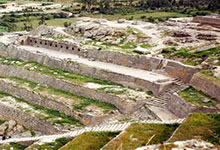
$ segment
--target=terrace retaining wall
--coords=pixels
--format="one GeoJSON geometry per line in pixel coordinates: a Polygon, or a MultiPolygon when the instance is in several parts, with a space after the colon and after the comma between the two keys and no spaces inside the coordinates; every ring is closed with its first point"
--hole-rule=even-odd
{"type": "Polygon", "coordinates": [[[44,107],[50,109],[56,110],[63,113],[67,115],[70,115],[80,120],[83,124],[88,125],[93,125],[99,123],[100,123],[106,118],[111,116],[109,115],[94,116],[76,112],[75,113],[71,106],[69,107],[63,103],[50,98],[44,96],[37,92],[33,91],[27,89],[22,87],[18,87],[12,83],[10,83],[0,79],[0,91],[2,91],[11,95],[15,96],[19,98],[24,99],[33,104],[39,105],[44,107]]]}
{"type": "Polygon", "coordinates": [[[182,64],[182,63],[170,60],[168,60],[161,58],[136,55],[132,55],[126,54],[120,52],[108,51],[101,51],[90,49],[83,49],[73,44],[47,40],[33,37],[28,37],[24,45],[29,45],[37,47],[41,47],[58,51],[75,54],[83,57],[86,58],[92,59],[105,62],[110,63],[136,68],[144,70],[153,71],[151,70],[162,69],[159,67],[165,67],[166,72],[172,77],[176,78],[184,82],[189,83],[189,82],[193,75],[198,69],[194,67],[182,64]],[[167,63],[168,64],[163,64],[163,63],[167,63]]]}
{"type": "Polygon", "coordinates": [[[17,109],[10,107],[7,106],[3,104],[0,104],[0,115],[3,119],[10,120],[14,120],[20,124],[26,127],[27,128],[37,131],[42,132],[40,133],[48,135],[51,134],[59,133],[60,132],[49,123],[41,119],[37,118],[17,109]]]}
{"type": "Polygon", "coordinates": [[[6,48],[2,47],[2,49],[0,46],[0,51],[4,50],[7,51],[6,57],[7,56],[13,58],[21,59],[28,62],[37,62],[44,65],[51,67],[58,68],[67,71],[84,75],[105,80],[109,80],[123,85],[128,87],[141,89],[147,91],[151,91],[156,95],[157,95],[162,91],[168,87],[171,86],[171,82],[164,82],[160,83],[152,82],[134,77],[109,71],[110,70],[100,69],[95,67],[91,67],[80,63],[69,61],[64,59],[64,60],[51,57],[48,57],[48,56],[41,53],[34,53],[21,49],[16,48],[14,45],[12,45],[6,48]]]}
{"type": "Polygon", "coordinates": [[[195,108],[193,105],[185,101],[185,100],[178,96],[178,94],[174,93],[172,94],[166,95],[168,96],[168,100],[166,106],[166,107],[169,111],[173,113],[180,118],[184,118],[188,116],[195,108]]]}
{"type": "Polygon", "coordinates": [[[189,83],[193,76],[193,75],[199,71],[200,70],[195,67],[191,66],[182,64],[182,63],[170,60],[169,60],[165,68],[165,73],[166,71],[168,75],[179,80],[184,82],[185,83],[189,83]]]}
{"type": "Polygon", "coordinates": [[[190,83],[190,85],[196,89],[197,89],[214,98],[215,98],[220,101],[220,85],[211,80],[203,75],[199,73],[198,73],[194,75],[190,83]]]}
{"type": "Polygon", "coordinates": [[[77,85],[74,84],[67,81],[58,79],[54,77],[49,76],[35,72],[26,70],[21,67],[14,66],[10,65],[6,65],[0,64],[0,76],[7,77],[16,77],[35,82],[52,87],[54,88],[63,90],[72,93],[86,97],[93,99],[98,100],[112,104],[118,108],[120,112],[125,113],[130,113],[138,109],[141,105],[141,103],[139,104],[135,102],[127,102],[119,97],[117,96],[111,95],[104,92],[95,90],[96,89],[91,89],[77,85]]]}
{"type": "Polygon", "coordinates": [[[196,22],[201,24],[210,25],[215,27],[220,28],[220,18],[216,18],[207,16],[200,17],[202,16],[198,16],[193,18],[193,22],[196,22]]]}
{"type": "Polygon", "coordinates": [[[25,43],[22,45],[28,45],[36,47],[41,47],[58,51],[75,54],[86,58],[90,58],[101,61],[131,67],[137,68],[150,71],[157,68],[161,61],[161,59],[159,58],[149,57],[145,56],[133,55],[126,54],[118,52],[110,51],[104,51],[106,50],[101,51],[92,49],[84,49],[74,44],[61,42],[53,41],[44,39],[40,39],[35,37],[28,37],[26,41],[22,42],[25,43]]]}

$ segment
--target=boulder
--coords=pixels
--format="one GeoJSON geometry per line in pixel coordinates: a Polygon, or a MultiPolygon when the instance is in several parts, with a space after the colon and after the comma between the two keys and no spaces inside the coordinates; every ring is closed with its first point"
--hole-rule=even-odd
{"type": "Polygon", "coordinates": [[[118,23],[125,23],[126,21],[126,19],[118,19],[118,23]]]}
{"type": "Polygon", "coordinates": [[[8,123],[8,131],[14,130],[13,129],[16,125],[17,124],[16,121],[12,120],[11,119],[8,123]]]}
{"type": "Polygon", "coordinates": [[[213,70],[214,76],[219,78],[220,76],[220,67],[219,66],[217,67],[213,70]]]}

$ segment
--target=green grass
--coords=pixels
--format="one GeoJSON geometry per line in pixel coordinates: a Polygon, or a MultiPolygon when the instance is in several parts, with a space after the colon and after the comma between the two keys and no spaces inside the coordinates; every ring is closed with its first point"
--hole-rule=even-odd
{"type": "Polygon", "coordinates": [[[125,49],[133,49],[137,48],[137,44],[133,42],[128,42],[120,46],[120,48],[125,49]]]}
{"type": "Polygon", "coordinates": [[[177,124],[167,125],[169,124],[140,124],[134,123],[136,124],[133,124],[122,134],[115,140],[108,144],[106,148],[103,150],[115,150],[119,149],[128,150],[133,150],[137,148],[138,147],[144,146],[148,143],[149,145],[154,144],[158,144],[163,142],[167,140],[172,134],[178,126],[177,124]]]}
{"type": "Polygon", "coordinates": [[[98,150],[104,146],[107,143],[117,135],[119,133],[107,132],[86,132],[79,136],[71,142],[69,143],[65,146],[60,149],[61,150],[98,150]]]}
{"type": "Polygon", "coordinates": [[[170,58],[179,57],[184,58],[184,62],[183,63],[194,66],[200,65],[206,58],[213,58],[213,61],[216,60],[218,61],[217,65],[220,65],[220,48],[219,46],[217,47],[202,51],[192,52],[192,50],[190,49],[185,49],[183,48],[179,50],[176,50],[174,47],[168,48],[165,50],[169,53],[163,53],[163,55],[168,56],[170,58]]]}
{"type": "Polygon", "coordinates": [[[183,98],[189,102],[196,105],[197,106],[204,106],[213,107],[215,108],[217,103],[218,105],[219,103],[219,101],[213,98],[212,98],[209,96],[200,91],[197,90],[192,87],[190,87],[184,90],[179,92],[178,94],[183,98]],[[204,102],[202,102],[206,99],[210,100],[210,102],[206,103],[204,102]]]}
{"type": "MultiPolygon", "coordinates": [[[[165,18],[182,17],[186,17],[189,15],[173,12],[158,12],[146,13],[142,11],[136,11],[134,15],[134,13],[132,14],[123,15],[121,14],[108,15],[102,14],[102,17],[108,20],[113,20],[124,19],[128,19],[132,17],[133,15],[133,19],[136,20],[144,20],[140,18],[142,17],[140,16],[146,16],[146,18],[152,17],[153,18],[165,18]]],[[[86,16],[94,18],[100,18],[101,15],[99,14],[90,14],[86,15],[86,16]]]]}
{"type": "Polygon", "coordinates": [[[201,139],[212,143],[216,145],[220,145],[220,114],[211,114],[199,113],[195,113],[191,115],[181,124],[181,125],[177,132],[175,134],[170,140],[169,142],[180,141],[188,140],[193,139],[201,139]]]}
{"type": "Polygon", "coordinates": [[[3,26],[0,26],[0,32],[7,32],[8,30],[8,28],[3,26]]]}
{"type": "Polygon", "coordinates": [[[57,150],[69,142],[70,140],[65,138],[61,138],[56,140],[54,141],[56,142],[46,143],[42,145],[34,145],[30,147],[30,149],[37,150],[57,150]]]}
{"type": "Polygon", "coordinates": [[[7,93],[0,92],[0,97],[10,96],[11,97],[15,98],[16,101],[19,102],[25,103],[32,107],[33,107],[34,110],[39,110],[43,112],[48,115],[47,117],[41,116],[37,116],[39,117],[43,117],[42,119],[46,120],[56,118],[51,122],[54,123],[63,125],[68,124],[72,124],[78,126],[82,126],[82,123],[78,120],[71,116],[67,115],[65,115],[65,114],[55,110],[50,109],[34,104],[31,103],[23,99],[18,98],[11,95],[7,93]],[[62,118],[58,120],[56,120],[56,119],[57,118],[62,118]]]}

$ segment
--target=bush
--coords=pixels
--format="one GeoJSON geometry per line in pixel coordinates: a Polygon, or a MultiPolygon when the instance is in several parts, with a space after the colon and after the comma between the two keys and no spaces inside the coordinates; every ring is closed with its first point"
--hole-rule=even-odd
{"type": "Polygon", "coordinates": [[[128,18],[128,20],[133,20],[134,18],[134,16],[130,16],[132,17],[128,18]]]}
{"type": "Polygon", "coordinates": [[[146,19],[146,16],[142,16],[139,18],[143,19],[146,19]]]}
{"type": "Polygon", "coordinates": [[[64,22],[64,27],[69,27],[71,24],[71,22],[64,22]]]}

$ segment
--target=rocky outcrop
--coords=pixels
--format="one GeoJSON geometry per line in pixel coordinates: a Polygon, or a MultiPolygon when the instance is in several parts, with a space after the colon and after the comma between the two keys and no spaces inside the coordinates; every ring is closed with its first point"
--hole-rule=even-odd
{"type": "Polygon", "coordinates": [[[108,42],[112,42],[117,40],[117,39],[122,37],[126,35],[126,33],[125,29],[121,28],[114,28],[109,26],[105,24],[101,24],[100,22],[94,22],[86,21],[88,22],[82,21],[78,21],[78,22],[73,24],[69,27],[68,27],[66,31],[69,33],[74,34],[72,35],[77,34],[81,35],[86,38],[90,38],[95,40],[99,40],[108,42]]]}

